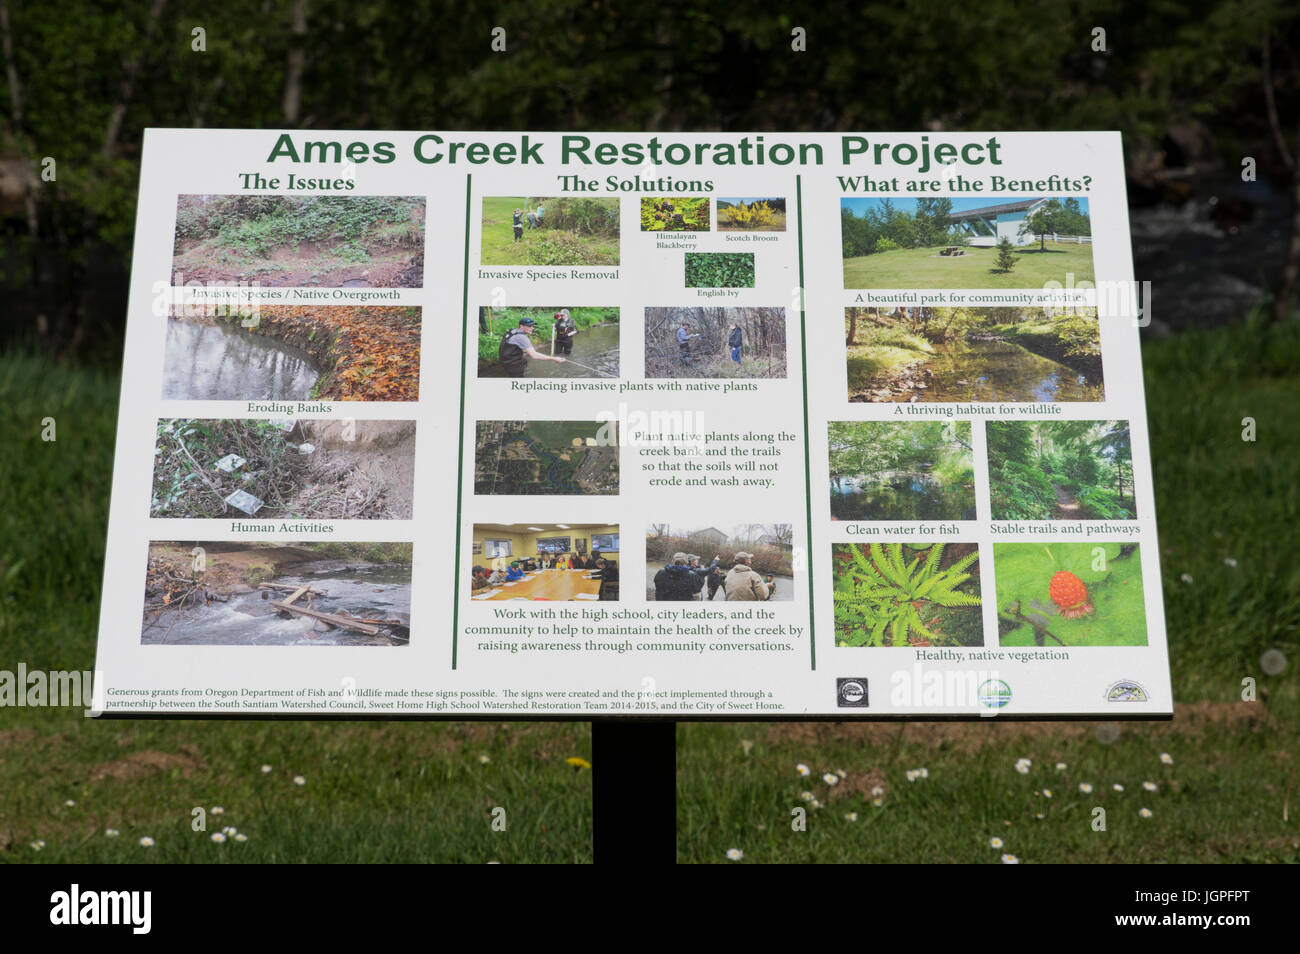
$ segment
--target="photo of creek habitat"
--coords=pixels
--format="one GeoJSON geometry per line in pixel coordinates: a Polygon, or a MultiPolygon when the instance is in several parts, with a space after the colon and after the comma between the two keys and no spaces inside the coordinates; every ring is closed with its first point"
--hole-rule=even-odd
{"type": "Polygon", "coordinates": [[[832,520],[976,520],[976,510],[970,422],[828,422],[832,520]]]}
{"type": "Polygon", "coordinates": [[[150,518],[202,518],[411,519],[414,481],[415,421],[201,419],[163,419],[157,424],[150,518]]]}
{"type": "Polygon", "coordinates": [[[199,283],[218,285],[249,283],[265,286],[298,287],[423,288],[425,199],[412,197],[346,196],[182,195],[178,201],[173,262],[173,284],[199,283]]]}
{"type": "Polygon", "coordinates": [[[421,308],[392,306],[262,305],[244,310],[183,306],[174,308],[167,322],[162,393],[163,399],[196,400],[262,400],[417,401],[419,385],[421,308]]]}
{"type": "Polygon", "coordinates": [[[142,644],[153,645],[404,646],[409,643],[412,547],[410,543],[335,543],[261,544],[231,541],[194,543],[156,542],[150,544],[144,597],[142,644]]]}
{"type": "Polygon", "coordinates": [[[618,378],[620,371],[620,310],[616,307],[567,305],[550,307],[479,308],[479,328],[477,352],[477,375],[483,379],[513,376],[532,378],[618,378]],[[517,360],[510,353],[521,344],[517,336],[523,320],[535,322],[527,336],[530,346],[541,355],[564,357],[563,362],[526,358],[520,374],[512,374],[503,357],[520,370],[517,360]]]}
{"type": "Polygon", "coordinates": [[[986,423],[992,517],[996,520],[1077,520],[1081,519],[1130,520],[1136,516],[1129,424],[1125,421],[992,421],[986,423]]]}
{"type": "Polygon", "coordinates": [[[1104,400],[1099,327],[1095,308],[1076,307],[1057,314],[1046,308],[1011,308],[849,307],[845,314],[848,395],[851,402],[1092,402],[1104,400]]]}

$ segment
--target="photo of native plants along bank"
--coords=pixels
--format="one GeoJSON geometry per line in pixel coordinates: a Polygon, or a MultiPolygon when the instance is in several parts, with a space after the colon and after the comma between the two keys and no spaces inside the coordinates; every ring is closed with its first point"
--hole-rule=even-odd
{"type": "Polygon", "coordinates": [[[970,422],[828,422],[831,512],[832,520],[975,520],[976,510],[970,422]]]}
{"type": "Polygon", "coordinates": [[[518,377],[541,378],[618,378],[620,371],[620,312],[618,307],[565,305],[550,307],[480,307],[478,313],[477,373],[480,378],[518,377]]]}
{"type": "Polygon", "coordinates": [[[640,225],[642,231],[710,231],[710,197],[673,197],[642,197],[640,201],[640,225]]]}
{"type": "Polygon", "coordinates": [[[618,266],[620,261],[620,214],[618,198],[506,196],[482,198],[481,261],[482,265],[601,266],[618,266]]]}
{"type": "Polygon", "coordinates": [[[150,518],[199,518],[411,519],[414,479],[415,421],[361,421],[229,419],[164,419],[157,422],[150,518]]]}
{"type": "Polygon", "coordinates": [[[313,400],[411,402],[418,400],[421,328],[421,308],[371,305],[352,306],[318,305],[302,306],[262,305],[237,309],[220,306],[178,306],[172,309],[166,328],[162,398],[185,400],[313,400]]]}
{"type": "Polygon", "coordinates": [[[619,491],[619,438],[617,421],[539,421],[513,420],[509,421],[478,421],[476,425],[474,493],[480,495],[617,495],[619,491]]]}
{"type": "Polygon", "coordinates": [[[1093,541],[1074,543],[998,543],[993,546],[1000,645],[1006,646],[1144,646],[1148,644],[1140,545],[1135,543],[1107,543],[1093,541]]]}
{"type": "Polygon", "coordinates": [[[404,646],[409,644],[412,552],[411,543],[373,542],[252,543],[235,541],[185,542],[151,542],[147,562],[141,641],[146,645],[338,646],[404,646]]]}
{"type": "Polygon", "coordinates": [[[1136,516],[1129,424],[1125,421],[992,421],[986,423],[992,517],[998,520],[1074,520],[1078,519],[1133,520],[1136,516]]]}
{"type": "Polygon", "coordinates": [[[711,307],[645,308],[644,334],[645,376],[650,378],[786,378],[786,312],[785,308],[711,307]]]}
{"type": "Polygon", "coordinates": [[[793,528],[791,524],[724,524],[722,529],[715,526],[661,524],[650,524],[646,534],[646,599],[650,601],[697,601],[732,602],[793,600],[793,528]]]}
{"type": "Polygon", "coordinates": [[[835,645],[842,647],[883,647],[980,646],[984,644],[980,595],[978,545],[973,543],[894,543],[832,544],[835,645]]]}
{"type": "Polygon", "coordinates": [[[1094,402],[1104,400],[1101,348],[1096,308],[1076,307],[1058,314],[1046,308],[850,307],[845,312],[848,396],[852,402],[1094,402]]]}
{"type": "Polygon", "coordinates": [[[413,197],[345,196],[182,195],[178,202],[172,272],[175,286],[195,282],[218,284],[256,283],[265,286],[407,288],[423,288],[425,199],[413,197]]]}
{"type": "Polygon", "coordinates": [[[1052,281],[1072,287],[1095,279],[1088,199],[1084,198],[1026,198],[1012,194],[956,198],[842,198],[841,203],[841,237],[845,289],[885,289],[904,288],[955,289],[1042,288],[1052,281]]]}
{"type": "Polygon", "coordinates": [[[718,197],[717,202],[717,212],[718,230],[724,232],[782,232],[786,230],[786,199],[782,197],[771,198],[761,197],[718,197]]]}

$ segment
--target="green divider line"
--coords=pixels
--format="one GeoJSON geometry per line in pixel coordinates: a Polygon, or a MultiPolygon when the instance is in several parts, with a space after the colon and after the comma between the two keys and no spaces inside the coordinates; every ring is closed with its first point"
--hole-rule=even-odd
{"type": "Polygon", "coordinates": [[[811,670],[816,671],[815,626],[815,611],[813,599],[813,576],[810,441],[806,330],[806,288],[804,272],[804,256],[802,232],[802,200],[801,175],[796,175],[796,198],[798,207],[797,222],[797,240],[799,263],[800,332],[805,450],[805,493],[807,532],[806,540],[808,549],[807,560],[810,663],[811,670]]]}
{"type": "Polygon", "coordinates": [[[461,548],[464,442],[464,428],[466,405],[466,375],[468,328],[468,281],[472,175],[466,175],[466,207],[463,264],[462,321],[462,340],[461,363],[457,482],[455,549],[453,560],[453,621],[451,670],[457,669],[459,598],[462,586],[459,563],[461,548]]]}

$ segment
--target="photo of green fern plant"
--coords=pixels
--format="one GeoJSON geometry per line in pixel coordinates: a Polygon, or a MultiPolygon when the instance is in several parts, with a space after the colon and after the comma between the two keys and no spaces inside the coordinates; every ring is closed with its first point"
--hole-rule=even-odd
{"type": "Polygon", "coordinates": [[[978,545],[971,543],[908,543],[832,544],[834,591],[835,645],[839,647],[879,647],[980,646],[984,644],[979,580],[978,545]]]}
{"type": "Polygon", "coordinates": [[[991,513],[994,519],[1065,520],[1091,519],[1110,520],[1133,520],[1136,515],[1129,424],[1125,421],[989,421],[986,428],[989,464],[991,513]]]}
{"type": "Polygon", "coordinates": [[[1075,543],[994,543],[994,566],[1000,646],[1144,646],[1148,645],[1141,554],[1139,544],[1091,541],[1075,543]]]}

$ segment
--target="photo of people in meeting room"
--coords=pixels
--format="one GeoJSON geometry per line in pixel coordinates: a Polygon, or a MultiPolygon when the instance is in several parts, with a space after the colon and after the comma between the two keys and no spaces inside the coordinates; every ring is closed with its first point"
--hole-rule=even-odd
{"type": "Polygon", "coordinates": [[[477,601],[529,600],[534,601],[613,601],[619,598],[619,526],[607,524],[539,524],[476,524],[473,529],[470,580],[470,599],[477,601]]]}

